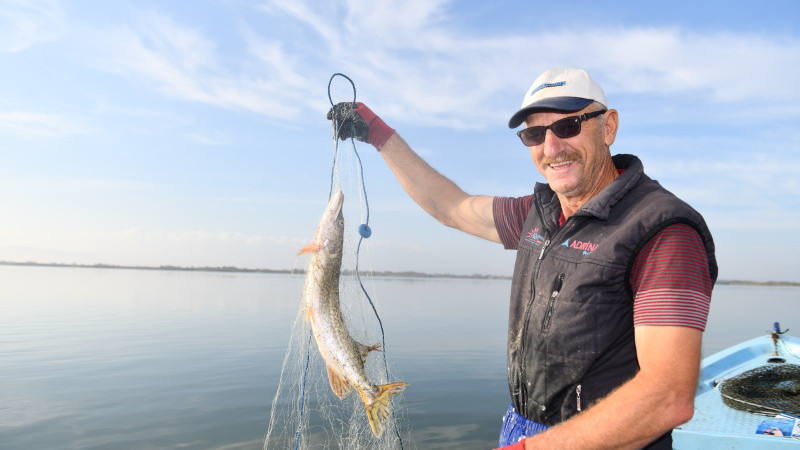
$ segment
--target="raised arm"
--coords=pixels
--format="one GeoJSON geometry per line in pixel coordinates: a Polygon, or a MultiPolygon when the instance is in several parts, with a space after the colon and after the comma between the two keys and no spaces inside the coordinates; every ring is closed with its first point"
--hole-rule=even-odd
{"type": "Polygon", "coordinates": [[[440,174],[415,153],[396,132],[379,151],[408,194],[428,213],[443,224],[491,241],[501,242],[495,226],[492,209],[493,197],[488,196],[470,195],[461,190],[452,180],[440,174]]]}
{"type": "Polygon", "coordinates": [[[435,170],[414,152],[410,147],[395,131],[363,104],[357,102],[357,108],[352,109],[352,103],[339,103],[329,112],[328,118],[336,121],[339,138],[344,139],[352,136],[359,140],[371,143],[381,154],[403,187],[413,200],[434,218],[443,224],[491,241],[501,242],[495,227],[492,208],[493,197],[467,194],[452,181],[435,170]]]}
{"type": "Polygon", "coordinates": [[[636,326],[635,335],[640,371],[629,381],[581,414],[541,434],[525,439],[524,449],[638,449],[692,417],[694,395],[698,378],[702,332],[693,328],[674,326],[636,326]]]}

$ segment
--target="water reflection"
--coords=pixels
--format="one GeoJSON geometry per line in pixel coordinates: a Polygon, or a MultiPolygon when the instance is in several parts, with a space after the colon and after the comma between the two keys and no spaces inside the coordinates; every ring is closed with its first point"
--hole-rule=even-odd
{"type": "MultiPolygon", "coordinates": [[[[41,448],[260,448],[292,325],[296,317],[303,280],[298,276],[0,266],[0,447],[14,449],[41,448]]],[[[393,376],[410,384],[403,397],[404,439],[407,448],[489,448],[495,444],[500,418],[509,401],[505,381],[505,346],[509,281],[375,278],[365,281],[383,321],[387,355],[393,376]]],[[[717,286],[703,348],[704,355],[766,332],[776,320],[800,335],[800,288],[717,286]]],[[[358,287],[350,279],[342,284],[348,317],[367,325],[363,342],[378,342],[377,324],[358,287]]]]}

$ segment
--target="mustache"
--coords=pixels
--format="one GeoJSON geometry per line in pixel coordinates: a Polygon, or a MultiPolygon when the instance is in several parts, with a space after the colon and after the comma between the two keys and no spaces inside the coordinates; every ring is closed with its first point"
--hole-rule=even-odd
{"type": "Polygon", "coordinates": [[[582,160],[581,156],[578,152],[570,151],[565,151],[553,157],[542,159],[542,165],[560,164],[566,162],[581,162],[582,160]]]}

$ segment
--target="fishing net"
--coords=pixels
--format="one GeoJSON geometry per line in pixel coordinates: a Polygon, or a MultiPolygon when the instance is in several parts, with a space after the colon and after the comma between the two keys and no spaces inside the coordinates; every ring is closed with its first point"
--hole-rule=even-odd
{"type": "MultiPolygon", "coordinates": [[[[367,419],[364,405],[356,391],[341,400],[332,392],[325,367],[300,301],[304,278],[298,275],[298,313],[293,324],[277,390],[271,406],[268,426],[263,449],[403,449],[413,445],[401,426],[406,415],[402,393],[391,398],[391,412],[380,437],[374,435],[367,419]]],[[[360,159],[353,143],[353,152],[335,150],[331,189],[342,189],[345,199],[343,208],[345,228],[343,261],[340,282],[340,306],[349,332],[353,339],[366,345],[385,344],[381,320],[377,313],[376,295],[366,292],[371,283],[371,270],[359,269],[359,259],[368,259],[368,248],[364,239],[359,237],[359,225],[369,223],[369,212],[360,159]]],[[[379,385],[404,380],[391,372],[385,352],[370,352],[365,368],[367,377],[372,384],[379,385]]],[[[308,237],[310,242],[316,224],[309,224],[308,237]]],[[[319,213],[323,212],[325,204],[320,204],[319,213]]]]}
{"type": "Polygon", "coordinates": [[[719,386],[723,401],[727,405],[735,409],[757,414],[768,415],[773,415],[777,413],[800,414],[800,365],[788,364],[771,364],[747,371],[737,376],[723,381],[719,386]]]}
{"type": "MultiPolygon", "coordinates": [[[[268,426],[263,449],[397,449],[408,448],[408,435],[402,432],[401,425],[406,414],[402,393],[391,398],[391,414],[381,438],[374,436],[366,416],[364,405],[356,391],[341,400],[332,392],[322,357],[300,304],[304,275],[297,275],[298,289],[297,293],[298,313],[293,323],[277,389],[271,406],[268,426]]],[[[352,271],[355,262],[346,258],[340,283],[340,299],[342,311],[348,330],[353,338],[359,342],[370,345],[382,342],[380,326],[362,291],[361,284],[352,271]]],[[[384,384],[403,380],[389,370],[384,352],[372,352],[368,357],[366,367],[367,378],[374,384],[384,384]]],[[[353,247],[347,243],[355,240],[352,232],[346,232],[345,249],[353,247]]]]}
{"type": "MultiPolygon", "coordinates": [[[[407,436],[400,427],[406,414],[401,393],[391,398],[392,413],[380,438],[374,436],[367,419],[364,405],[357,393],[353,392],[341,400],[332,392],[325,369],[325,363],[320,355],[303,312],[299,312],[294,322],[283,366],[278,388],[271,407],[268,427],[263,448],[268,449],[400,449],[409,445],[407,436]],[[401,433],[402,440],[396,433],[401,433]]],[[[380,341],[379,333],[375,332],[376,325],[357,300],[360,288],[356,284],[353,276],[343,276],[342,302],[344,315],[350,332],[358,342],[374,344],[380,341]],[[344,303],[350,303],[346,309],[344,303]]],[[[374,385],[402,380],[390,372],[388,380],[382,353],[372,352],[368,358],[366,369],[367,377],[374,385]]]]}

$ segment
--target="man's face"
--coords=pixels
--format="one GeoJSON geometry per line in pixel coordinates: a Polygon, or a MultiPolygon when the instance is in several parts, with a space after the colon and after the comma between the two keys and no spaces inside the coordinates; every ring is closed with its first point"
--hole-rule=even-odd
{"type": "MultiPolygon", "coordinates": [[[[599,185],[603,179],[603,172],[608,169],[610,161],[610,152],[608,148],[613,142],[616,131],[616,111],[610,110],[600,118],[593,118],[581,122],[581,131],[578,135],[568,138],[559,138],[548,129],[543,144],[529,147],[532,159],[538,169],[550,185],[551,189],[562,197],[583,199],[587,200],[605,187],[599,185]]],[[[529,115],[526,119],[526,127],[537,126],[548,126],[557,120],[599,110],[599,106],[591,105],[581,111],[567,113],[553,112],[539,112],[529,115]]]]}

